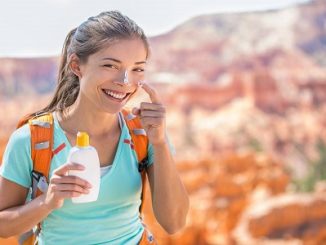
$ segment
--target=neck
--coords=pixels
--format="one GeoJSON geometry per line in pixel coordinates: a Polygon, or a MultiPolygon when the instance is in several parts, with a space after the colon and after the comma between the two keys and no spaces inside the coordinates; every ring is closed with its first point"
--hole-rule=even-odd
{"type": "Polygon", "coordinates": [[[92,107],[88,106],[89,102],[85,103],[78,97],[75,103],[64,111],[64,116],[59,114],[58,119],[62,127],[65,132],[71,134],[76,135],[78,131],[82,131],[87,132],[90,136],[94,137],[98,137],[113,133],[117,130],[118,124],[118,118],[117,113],[113,114],[97,110],[97,108],[92,107]]]}

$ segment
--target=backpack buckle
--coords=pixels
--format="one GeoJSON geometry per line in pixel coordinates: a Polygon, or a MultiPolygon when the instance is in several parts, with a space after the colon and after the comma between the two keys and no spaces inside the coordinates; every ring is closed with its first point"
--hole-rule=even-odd
{"type": "Polygon", "coordinates": [[[38,182],[43,175],[43,174],[35,170],[32,171],[32,176],[33,180],[37,181],[38,182]]]}
{"type": "Polygon", "coordinates": [[[48,188],[48,184],[45,176],[41,173],[34,170],[32,172],[32,187],[31,185],[32,193],[32,197],[36,197],[36,194],[38,188],[42,193],[46,192],[48,188]]]}
{"type": "Polygon", "coordinates": [[[145,157],[140,163],[139,161],[138,167],[138,171],[141,172],[147,169],[147,168],[149,164],[148,157],[145,157]]]}

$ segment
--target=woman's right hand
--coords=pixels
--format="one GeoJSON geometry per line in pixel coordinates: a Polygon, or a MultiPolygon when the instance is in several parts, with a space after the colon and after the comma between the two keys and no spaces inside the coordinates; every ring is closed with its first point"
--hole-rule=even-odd
{"type": "Polygon", "coordinates": [[[72,176],[66,175],[69,170],[84,170],[84,166],[79,164],[71,163],[67,163],[54,170],[54,171],[49,184],[47,192],[44,194],[44,205],[51,210],[61,208],[64,202],[64,199],[68,198],[77,197],[81,195],[81,194],[85,194],[89,193],[91,186],[87,181],[80,178],[76,176],[72,176]]]}

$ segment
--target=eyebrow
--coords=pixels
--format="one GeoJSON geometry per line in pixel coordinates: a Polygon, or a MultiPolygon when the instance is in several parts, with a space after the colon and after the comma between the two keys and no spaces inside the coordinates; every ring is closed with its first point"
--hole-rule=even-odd
{"type": "MultiPolygon", "coordinates": [[[[114,58],[106,57],[107,58],[103,58],[103,60],[109,60],[119,63],[123,63],[119,60],[114,58]]],[[[138,64],[136,65],[140,64],[144,64],[147,62],[145,61],[138,61],[140,62],[135,62],[135,64],[138,64]]]]}

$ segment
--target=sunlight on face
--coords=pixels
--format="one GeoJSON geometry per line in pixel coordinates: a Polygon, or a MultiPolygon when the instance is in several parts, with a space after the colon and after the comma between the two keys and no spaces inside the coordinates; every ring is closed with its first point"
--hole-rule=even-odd
{"type": "Polygon", "coordinates": [[[134,39],[130,40],[119,40],[112,44],[111,44],[92,55],[88,57],[87,63],[82,66],[85,75],[92,75],[106,83],[108,79],[111,82],[123,82],[126,72],[130,82],[136,84],[140,80],[144,79],[146,60],[147,53],[145,47],[143,43],[140,39],[134,39]]]}
{"type": "Polygon", "coordinates": [[[136,91],[138,82],[144,80],[145,76],[145,71],[147,52],[144,44],[141,39],[126,39],[124,40],[118,40],[110,44],[99,51],[89,56],[86,63],[80,65],[80,70],[82,75],[80,78],[80,83],[81,93],[97,106],[102,107],[104,106],[106,109],[111,108],[116,111],[121,109],[136,91]],[[116,101],[107,99],[104,91],[111,91],[119,93],[121,96],[125,95],[124,99],[119,103],[116,101]]]}

